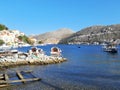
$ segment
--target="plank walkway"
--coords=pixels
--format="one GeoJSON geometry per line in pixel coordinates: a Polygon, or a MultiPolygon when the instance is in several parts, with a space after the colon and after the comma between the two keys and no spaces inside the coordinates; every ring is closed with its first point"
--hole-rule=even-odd
{"type": "Polygon", "coordinates": [[[0,74],[0,87],[3,87],[11,85],[12,83],[16,83],[20,82],[25,83],[32,81],[37,81],[42,79],[40,78],[35,77],[31,78],[26,78],[28,79],[24,78],[24,74],[23,76],[22,72],[31,74],[32,75],[32,73],[31,73],[32,71],[16,71],[16,77],[19,79],[14,80],[10,80],[10,78],[8,74],[7,73],[3,74],[0,74]]]}

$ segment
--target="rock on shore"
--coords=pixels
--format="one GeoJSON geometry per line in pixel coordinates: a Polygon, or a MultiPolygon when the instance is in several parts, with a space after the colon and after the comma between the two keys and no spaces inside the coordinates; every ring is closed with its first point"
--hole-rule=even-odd
{"type": "Polygon", "coordinates": [[[19,58],[15,60],[11,59],[5,59],[5,57],[3,61],[1,58],[0,63],[0,68],[9,67],[13,66],[26,65],[43,65],[52,64],[61,63],[67,60],[65,59],[67,58],[60,57],[56,57],[52,56],[42,55],[43,56],[33,58],[29,57],[28,57],[25,59],[21,59],[19,58]]]}

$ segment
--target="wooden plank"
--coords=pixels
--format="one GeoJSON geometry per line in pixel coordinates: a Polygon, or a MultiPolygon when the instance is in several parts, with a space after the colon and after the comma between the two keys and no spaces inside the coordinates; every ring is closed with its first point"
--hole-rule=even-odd
{"type": "Polygon", "coordinates": [[[31,78],[25,79],[22,74],[22,72],[29,73],[33,72],[31,70],[29,71],[21,71],[23,72],[16,71],[16,74],[20,80],[12,80],[8,79],[10,78],[7,73],[3,74],[0,75],[1,80],[0,81],[0,87],[2,87],[10,85],[12,83],[22,82],[25,83],[31,81],[37,81],[42,79],[38,78],[31,78]]]}
{"type": "Polygon", "coordinates": [[[5,80],[8,81],[9,81],[9,79],[8,74],[4,74],[5,80]]]}
{"type": "Polygon", "coordinates": [[[11,83],[22,82],[35,81],[42,80],[39,78],[29,78],[31,79],[26,79],[18,80],[14,80],[4,81],[0,81],[0,85],[2,83],[8,83],[6,82],[11,83]]]}
{"type": "Polygon", "coordinates": [[[0,82],[4,82],[2,83],[0,83],[0,88],[3,87],[5,87],[9,85],[8,83],[9,79],[8,75],[5,73],[6,74],[1,74],[0,79],[3,79],[1,80],[0,81],[0,82]]]}
{"type": "Polygon", "coordinates": [[[17,80],[10,81],[10,83],[20,82],[24,82],[33,81],[37,81],[42,79],[38,78],[30,78],[30,79],[18,80],[17,80]]]}
{"type": "Polygon", "coordinates": [[[3,74],[0,74],[0,79],[3,79],[4,78],[3,74]]]}
{"type": "Polygon", "coordinates": [[[0,89],[2,87],[5,87],[9,85],[7,84],[2,84],[4,85],[0,85],[0,89]]]}
{"type": "Polygon", "coordinates": [[[0,79],[3,79],[4,77],[5,76],[0,76],[0,79]]]}
{"type": "Polygon", "coordinates": [[[0,80],[0,82],[6,81],[4,80],[0,80]]]}
{"type": "Polygon", "coordinates": [[[0,80],[0,85],[4,85],[3,84],[7,85],[8,82],[4,80],[0,80]]]}
{"type": "Polygon", "coordinates": [[[8,86],[9,82],[8,84],[9,79],[8,74],[5,73],[4,76],[4,80],[5,78],[6,83],[3,83],[2,88],[4,86],[8,86]]]}
{"type": "Polygon", "coordinates": [[[25,80],[21,73],[18,71],[16,72],[18,77],[20,78],[18,79],[21,79],[24,84],[25,82],[25,80]]]}
{"type": "Polygon", "coordinates": [[[5,84],[9,81],[2,80],[0,80],[0,84],[5,84]]]}
{"type": "Polygon", "coordinates": [[[0,76],[3,76],[3,74],[0,74],[0,76]]]}

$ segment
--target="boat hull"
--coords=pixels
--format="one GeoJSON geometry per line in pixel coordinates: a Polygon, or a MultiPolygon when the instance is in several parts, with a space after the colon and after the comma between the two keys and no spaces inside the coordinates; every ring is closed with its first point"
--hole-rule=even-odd
{"type": "Polygon", "coordinates": [[[118,52],[117,49],[109,48],[111,49],[104,49],[105,52],[113,53],[117,53],[118,52]]]}

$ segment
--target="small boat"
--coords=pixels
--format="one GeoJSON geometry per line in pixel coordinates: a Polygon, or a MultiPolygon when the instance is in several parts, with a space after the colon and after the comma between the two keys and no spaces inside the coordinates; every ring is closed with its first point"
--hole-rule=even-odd
{"type": "Polygon", "coordinates": [[[0,50],[7,50],[11,49],[11,47],[6,45],[7,44],[4,44],[0,46],[0,50]]]}
{"type": "Polygon", "coordinates": [[[34,56],[44,55],[45,54],[43,50],[43,49],[35,47],[31,47],[31,48],[28,52],[29,55],[31,56],[35,55],[34,56]]]}
{"type": "Polygon", "coordinates": [[[60,56],[62,51],[61,50],[60,48],[56,47],[52,47],[51,49],[51,53],[50,51],[51,55],[55,55],[60,56]]]}
{"type": "Polygon", "coordinates": [[[116,45],[114,44],[105,44],[103,47],[103,49],[105,52],[116,53],[118,52],[118,49],[116,45]]]}

